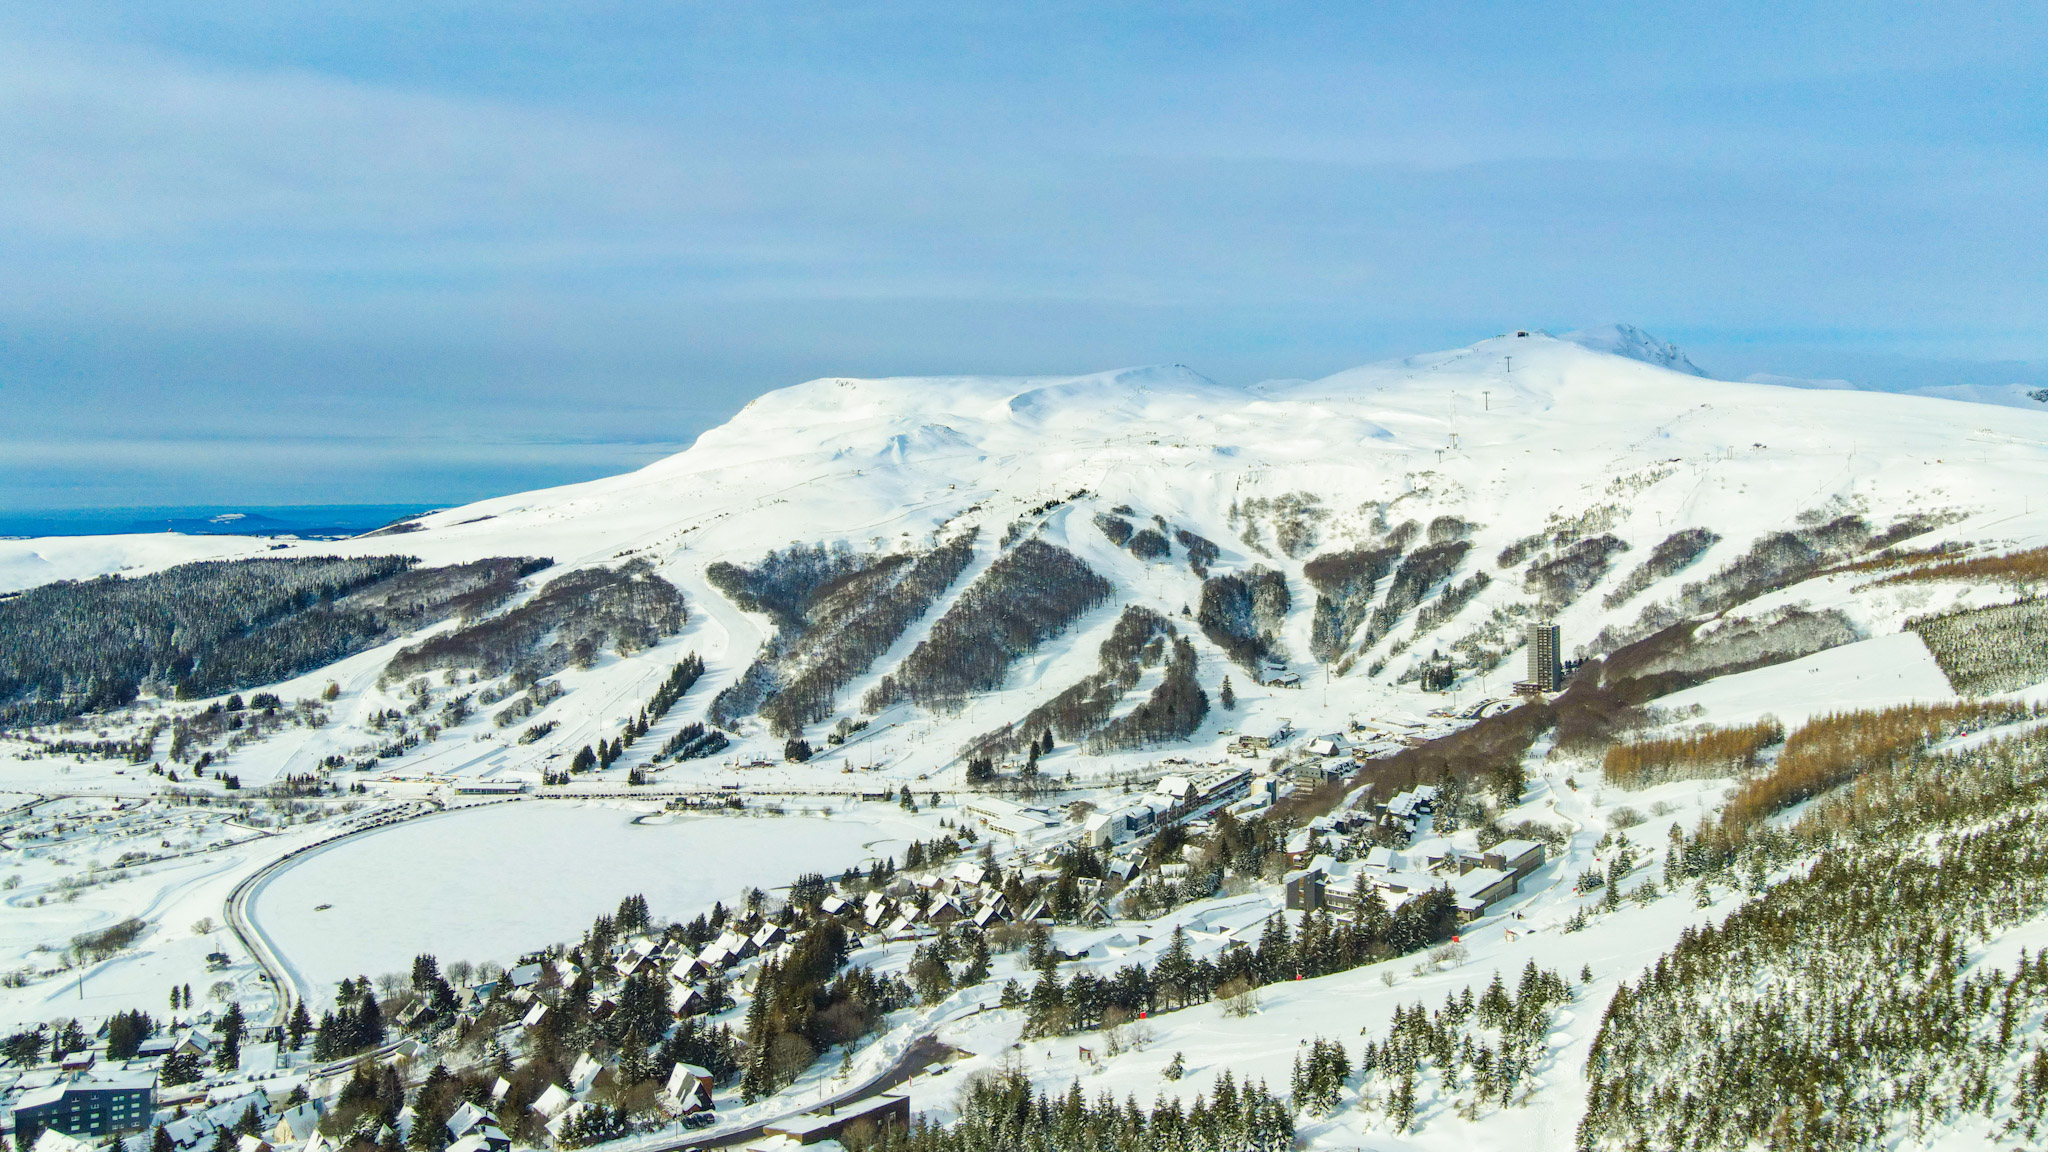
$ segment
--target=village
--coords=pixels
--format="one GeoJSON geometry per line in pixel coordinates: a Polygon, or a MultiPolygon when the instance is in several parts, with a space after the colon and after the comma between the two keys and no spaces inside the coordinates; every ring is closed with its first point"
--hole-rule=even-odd
{"type": "MultiPolygon", "coordinates": [[[[614,936],[537,950],[508,965],[463,963],[427,978],[346,981],[336,1004],[378,1017],[372,1032],[336,1040],[332,1013],[316,1028],[303,1002],[268,1026],[252,1023],[239,999],[193,1009],[189,991],[173,987],[168,1015],[147,1004],[9,1037],[0,1098],[16,1148],[74,1152],[118,1138],[129,1152],[330,1152],[354,1138],[435,1152],[500,1152],[518,1143],[573,1147],[628,1137],[635,1148],[682,1147],[740,1125],[761,1130],[752,1148],[828,1140],[854,1125],[909,1117],[890,1081],[927,1070],[846,1052],[824,1108],[765,1117],[784,1097],[742,1098],[733,1080],[747,1046],[736,1037],[768,981],[794,961],[802,941],[828,925],[845,939],[846,961],[894,988],[880,1031],[929,1025],[934,1013],[1021,1009],[1020,983],[1050,965],[1070,982],[1156,964],[1172,948],[1205,965],[1319,916],[1358,920],[1367,901],[1390,917],[1433,892],[1448,892],[1460,921],[1479,920],[1543,870],[1545,843],[1435,828],[1438,789],[1424,786],[1383,798],[1343,785],[1368,758],[1455,730],[1486,712],[1491,701],[1464,710],[1350,725],[1346,731],[1303,735],[1285,720],[1261,735],[1233,733],[1224,760],[1164,759],[1148,791],[1093,789],[1082,798],[972,794],[930,798],[950,834],[832,878],[810,877],[774,896],[754,889],[687,926],[623,910],[614,936]],[[338,1112],[360,1112],[364,1075],[398,1075],[398,1092],[455,1077],[471,1084],[458,1105],[430,1123],[410,1105],[393,1108],[373,1130],[336,1130],[338,1112]],[[646,1053],[603,1041],[606,1020],[658,987],[667,1052],[721,1052],[724,1068],[682,1058],[649,1070],[646,1053]],[[1219,866],[1218,844],[1250,823],[1271,828],[1272,850],[1250,868],[1219,866]],[[586,1041],[544,1085],[520,1073],[566,1038],[586,1041]]],[[[159,852],[233,834],[203,808],[178,813],[186,834],[173,842],[160,815],[146,822],[128,801],[109,814],[19,823],[2,847],[42,856],[86,826],[109,838],[149,831],[159,852]]],[[[518,794],[449,791],[454,804],[536,804],[518,794]]],[[[697,810],[698,797],[674,796],[670,808],[697,810]]]]}

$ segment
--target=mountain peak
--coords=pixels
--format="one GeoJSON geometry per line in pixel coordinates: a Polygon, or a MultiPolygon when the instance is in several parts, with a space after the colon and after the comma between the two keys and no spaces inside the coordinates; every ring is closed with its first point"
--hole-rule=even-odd
{"type": "Polygon", "coordinates": [[[1618,323],[1577,330],[1563,334],[1557,338],[1590,349],[1637,360],[1702,378],[1708,378],[1709,374],[1694,363],[1676,346],[1632,325],[1618,323]]]}

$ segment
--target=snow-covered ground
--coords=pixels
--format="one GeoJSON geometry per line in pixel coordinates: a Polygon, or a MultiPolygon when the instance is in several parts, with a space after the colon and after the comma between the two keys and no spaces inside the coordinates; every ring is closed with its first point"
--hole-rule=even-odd
{"type": "MultiPolygon", "coordinates": [[[[1460,678],[1449,700],[1397,682],[1400,673],[1525,598],[1515,570],[1492,562],[1504,545],[1565,520],[1591,524],[1628,544],[1601,585],[1556,614],[1567,653],[1740,555],[1757,537],[1856,511],[1880,528],[1914,512],[1959,518],[1912,542],[2022,546],[2048,540],[2048,507],[2031,509],[2048,476],[2048,415],[1922,397],[1818,391],[1701,379],[1675,351],[1637,332],[1496,338],[1462,349],[1358,368],[1318,381],[1227,387],[1176,365],[1066,378],[821,379],[764,395],[685,452],[624,476],[490,500],[420,518],[418,532],[338,542],[284,542],[276,556],[405,552],[433,565],[492,555],[548,555],[562,568],[643,557],[685,592],[692,617],[683,634],[650,652],[561,676],[569,695],[535,718],[561,722],[545,739],[519,747],[481,716],[389,766],[389,774],[416,779],[469,772],[537,779],[544,766],[615,730],[685,651],[707,660],[707,679],[668,723],[687,723],[750,661],[766,632],[765,618],[737,610],[703,580],[712,560],[750,562],[794,539],[880,549],[926,543],[934,531],[982,527],[969,578],[992,558],[1013,521],[1075,552],[1118,587],[1111,605],[1019,662],[1002,688],[949,715],[898,707],[873,718],[870,736],[801,767],[779,763],[780,741],[753,725],[723,757],[667,768],[663,787],[852,788],[841,768],[871,769],[892,780],[957,781],[956,751],[974,735],[1021,715],[1087,670],[1118,605],[1146,604],[1187,625],[1180,609],[1199,602],[1199,583],[1180,556],[1148,563],[1109,543],[1090,517],[1119,504],[1214,540],[1221,572],[1266,565],[1290,577],[1294,604],[1283,632],[1301,690],[1261,690],[1234,676],[1244,710],[1215,716],[1187,751],[1211,757],[1223,748],[1222,728],[1257,728],[1289,717],[1301,731],[1338,729],[1347,720],[1502,695],[1522,673],[1516,661],[1460,678]],[[1493,583],[1426,636],[1401,623],[1340,675],[1306,652],[1314,592],[1300,573],[1307,558],[1374,540],[1373,525],[1451,515],[1473,524],[1473,549],[1459,577],[1487,571],[1493,583]],[[1722,538],[1693,566],[1610,608],[1601,594],[1678,527],[1708,527],[1722,538]],[[1273,500],[1309,497],[1300,529],[1284,548],[1273,500]],[[739,773],[734,766],[759,756],[777,763],[739,773]]],[[[394,701],[374,683],[397,642],[285,685],[284,695],[309,695],[334,679],[344,691],[329,728],[282,734],[237,754],[245,782],[308,771],[324,757],[374,745],[363,724],[394,701]]],[[[246,555],[248,540],[149,536],[69,541],[0,541],[0,575],[11,581],[159,568],[199,555],[246,555]]],[[[1766,601],[1842,609],[1873,639],[1958,598],[1955,589],[1871,590],[1854,577],[1806,581],[1766,601]]],[[[1144,767],[1152,756],[1081,758],[1062,749],[1048,770],[1091,778],[1144,767]]],[[[934,610],[840,698],[840,716],[923,635],[934,610]]],[[[1232,669],[1205,639],[1200,677],[1211,692],[1232,669]]],[[[1920,694],[1924,677],[1895,687],[1920,694]]]]}
{"type": "MultiPolygon", "coordinates": [[[[683,592],[691,616],[682,633],[647,651],[559,674],[566,695],[532,718],[558,727],[528,745],[479,716],[417,750],[335,778],[372,801],[453,802],[452,780],[534,781],[584,746],[615,734],[687,652],[705,659],[706,676],[616,767],[555,791],[586,798],[484,805],[357,835],[274,872],[254,901],[254,915],[317,1006],[339,977],[402,970],[416,953],[498,962],[572,936],[630,892],[645,893],[658,916],[678,919],[811,870],[830,875],[934,834],[951,805],[916,816],[849,796],[899,786],[953,792],[965,742],[1023,714],[1088,673],[1123,604],[1153,607],[1194,638],[1210,698],[1230,675],[1239,701],[1174,748],[1096,757],[1064,744],[1041,761],[1042,774],[1107,785],[1066,799],[1116,796],[1116,778],[1222,761],[1231,732],[1340,732],[1354,718],[1415,739],[1455,726],[1441,714],[1505,695],[1522,674],[1519,653],[1436,694],[1398,680],[1416,662],[1532,600],[1504,547],[1569,521],[1627,544],[1598,583],[1556,614],[1566,653],[1741,556],[1760,537],[1854,512],[1879,529],[1914,514],[1941,521],[1907,547],[1953,542],[2000,550],[2048,543],[2048,414],[1917,397],[1703,380],[1681,353],[1637,333],[1511,337],[1303,381],[1227,387],[1179,366],[1057,378],[821,379],[766,395],[685,452],[630,474],[433,513],[404,535],[324,543],[154,536],[0,542],[0,590],[219,556],[413,554],[429,565],[508,555],[553,557],[553,571],[644,558],[683,592]],[[660,768],[638,802],[600,801],[751,661],[772,625],[726,600],[704,577],[712,561],[750,563],[794,540],[893,550],[979,527],[969,574],[839,697],[837,717],[857,717],[860,696],[912,649],[1016,526],[1069,549],[1116,585],[1112,601],[1015,663],[1001,687],[949,712],[890,707],[847,745],[794,765],[762,724],[742,723],[724,754],[660,768]],[[1473,548],[1455,578],[1487,573],[1492,583],[1433,631],[1417,634],[1413,612],[1347,662],[1318,663],[1307,650],[1316,593],[1303,571],[1312,557],[1381,540],[1385,525],[1444,517],[1469,524],[1473,548]],[[1281,634],[1301,688],[1257,686],[1182,614],[1201,598],[1183,551],[1149,563],[1110,543],[1091,518],[1120,504],[1216,543],[1216,571],[1279,570],[1293,597],[1281,634]],[[1609,606],[1616,583],[1678,528],[1719,535],[1697,563],[1609,606]],[[647,816],[670,794],[730,788],[749,798],[746,816],[647,816]],[[831,815],[754,815],[768,798],[831,815]]],[[[1608,991],[1666,950],[1685,926],[1726,913],[1680,894],[1608,914],[1570,935],[1571,878],[1596,864],[1601,836],[1623,822],[1636,842],[1661,851],[1667,827],[1714,811],[1727,781],[1684,782],[1633,793],[1604,787],[1591,763],[1547,759],[1538,744],[1522,816],[1570,829],[1567,851],[1461,940],[1463,960],[1419,973],[1416,958],[1266,991],[1258,1015],[1231,1019],[1210,1005],[1152,1020],[1145,1049],[1084,1067],[1085,1038],[1019,1044],[1017,1016],[971,996],[908,1016],[855,1066],[875,1072],[926,1026],[973,1055],[959,1070],[913,1084],[915,1106],[945,1116],[959,1074],[1020,1054],[1041,1083],[1153,1099],[1172,1053],[1187,1053],[1189,1098],[1225,1067],[1283,1089],[1298,1040],[1383,1034],[1393,1007],[1537,964],[1595,977],[1562,1020],[1532,1105],[1461,1122],[1425,1102],[1421,1131],[1401,1138],[1341,1121],[1306,1130],[1317,1148],[1570,1147],[1582,1061],[1608,991]]],[[[225,981],[249,1005],[261,994],[255,966],[225,932],[194,933],[241,880],[333,826],[209,831],[159,811],[152,842],[190,839],[193,850],[81,888],[55,886],[122,852],[111,830],[38,854],[0,825],[0,872],[23,880],[7,892],[0,955],[42,973],[71,937],[137,915],[151,924],[137,950],[84,973],[47,973],[0,994],[0,1024],[163,1004],[170,983],[225,981]],[[213,949],[231,954],[226,974],[204,971],[213,949]]],[[[2017,594],[1996,585],[1873,586],[1874,572],[1806,579],[1736,610],[1840,611],[1860,640],[1809,657],[1712,682],[1656,702],[1673,724],[1746,722],[1769,712],[1790,725],[1820,711],[1954,697],[1907,619],[2017,594]]],[[[375,750],[369,718],[397,703],[379,675],[405,638],[274,687],[288,702],[336,686],[328,724],[287,729],[234,751],[227,764],[249,787],[375,750]]],[[[50,755],[0,743],[0,788],[94,816],[157,791],[163,781],[121,761],[50,755]]],[[[1176,912],[1204,947],[1220,947],[1275,904],[1270,891],[1176,912]]],[[[1104,968],[1155,955],[1172,921],[1060,937],[1104,968]]],[[[834,1090],[824,1061],[788,1101],[834,1090]]],[[[901,964],[897,945],[855,958],[901,964]]]]}
{"type": "Polygon", "coordinates": [[[345,977],[409,971],[413,957],[424,952],[442,959],[511,963],[523,952],[578,939],[596,915],[613,911],[626,894],[644,894],[656,916],[684,920],[709,911],[714,901],[733,902],[749,885],[773,890],[810,871],[834,876],[871,858],[901,858],[910,839],[935,835],[934,822],[907,816],[891,804],[860,805],[834,815],[698,815],[662,813],[659,805],[529,800],[459,809],[363,834],[301,856],[263,881],[251,900],[251,917],[283,954],[310,1005],[330,1001],[335,983],[345,977]]]}
{"type": "Polygon", "coordinates": [[[1804,658],[1725,677],[1660,699],[1660,708],[1688,712],[1697,706],[1700,719],[1723,726],[1744,725],[1771,714],[1791,728],[1822,712],[1886,708],[1902,704],[1943,702],[1957,699],[1941,669],[1916,633],[1901,632],[1840,646],[1804,658]]]}

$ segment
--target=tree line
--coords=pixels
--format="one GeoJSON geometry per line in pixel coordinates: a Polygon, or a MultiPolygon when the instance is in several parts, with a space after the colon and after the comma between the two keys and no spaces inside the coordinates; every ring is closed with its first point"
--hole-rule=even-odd
{"type": "MultiPolygon", "coordinates": [[[[1579,1132],[1580,1148],[1888,1147],[1971,1117],[1999,1140],[2039,1141],[2048,1104],[2048,1067],[2029,1031],[2048,1006],[2048,955],[2021,956],[2008,969],[1972,963],[1972,947],[2048,909],[2048,734],[2031,731],[1957,751],[1876,756],[1853,786],[1817,800],[1791,829],[1755,824],[1741,837],[1703,835],[1675,843],[1670,871],[1679,883],[1691,876],[1703,899],[1710,884],[1739,885],[1753,896],[1723,921],[1689,930],[1640,980],[1616,990],[1589,1055],[1587,1110],[1579,1132]]],[[[1893,721],[1937,739],[1910,716],[1893,721]]]]}
{"type": "Polygon", "coordinates": [[[1035,537],[1024,540],[996,559],[935,623],[925,639],[863,699],[863,709],[871,714],[903,699],[929,707],[952,707],[973,693],[999,689],[1013,661],[1064,630],[1085,613],[1107,601],[1114,587],[1072,553],[1035,537]]]}
{"type": "Polygon", "coordinates": [[[491,678],[517,673],[536,681],[570,666],[589,667],[607,647],[626,657],[646,649],[681,630],[686,618],[682,594],[643,559],[636,558],[616,568],[594,567],[571,571],[548,582],[523,603],[403,649],[386,668],[385,679],[398,680],[436,669],[470,669],[491,678]]]}
{"type": "Polygon", "coordinates": [[[54,582],[0,601],[0,726],[46,723],[128,705],[143,692],[194,699],[290,678],[459,613],[474,611],[509,596],[521,578],[549,561],[497,558],[421,570],[415,557],[393,556],[260,558],[185,564],[143,576],[54,582]]]}

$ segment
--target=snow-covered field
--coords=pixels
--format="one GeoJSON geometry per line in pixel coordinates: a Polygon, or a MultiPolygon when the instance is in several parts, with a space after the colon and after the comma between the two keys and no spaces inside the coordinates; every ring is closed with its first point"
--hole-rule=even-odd
{"type": "Polygon", "coordinates": [[[1957,699],[1941,670],[1916,633],[1901,632],[1845,645],[1796,660],[1726,677],[1660,699],[1660,706],[1677,712],[1700,708],[1700,718],[1724,726],[1749,724],[1771,714],[1791,728],[1821,712],[1888,708],[1899,704],[1944,702],[1957,699]]]}
{"type": "Polygon", "coordinates": [[[775,889],[810,871],[834,876],[871,858],[901,858],[909,838],[932,835],[928,823],[896,816],[893,805],[869,804],[835,815],[692,815],[660,813],[658,805],[525,801],[460,809],[350,838],[305,855],[266,879],[251,901],[251,917],[280,951],[312,1005],[324,1003],[342,977],[409,971],[413,956],[425,952],[449,961],[512,963],[522,953],[579,937],[596,915],[614,910],[625,894],[644,894],[657,917],[689,920],[721,900],[731,905],[749,885],[775,889]]]}

